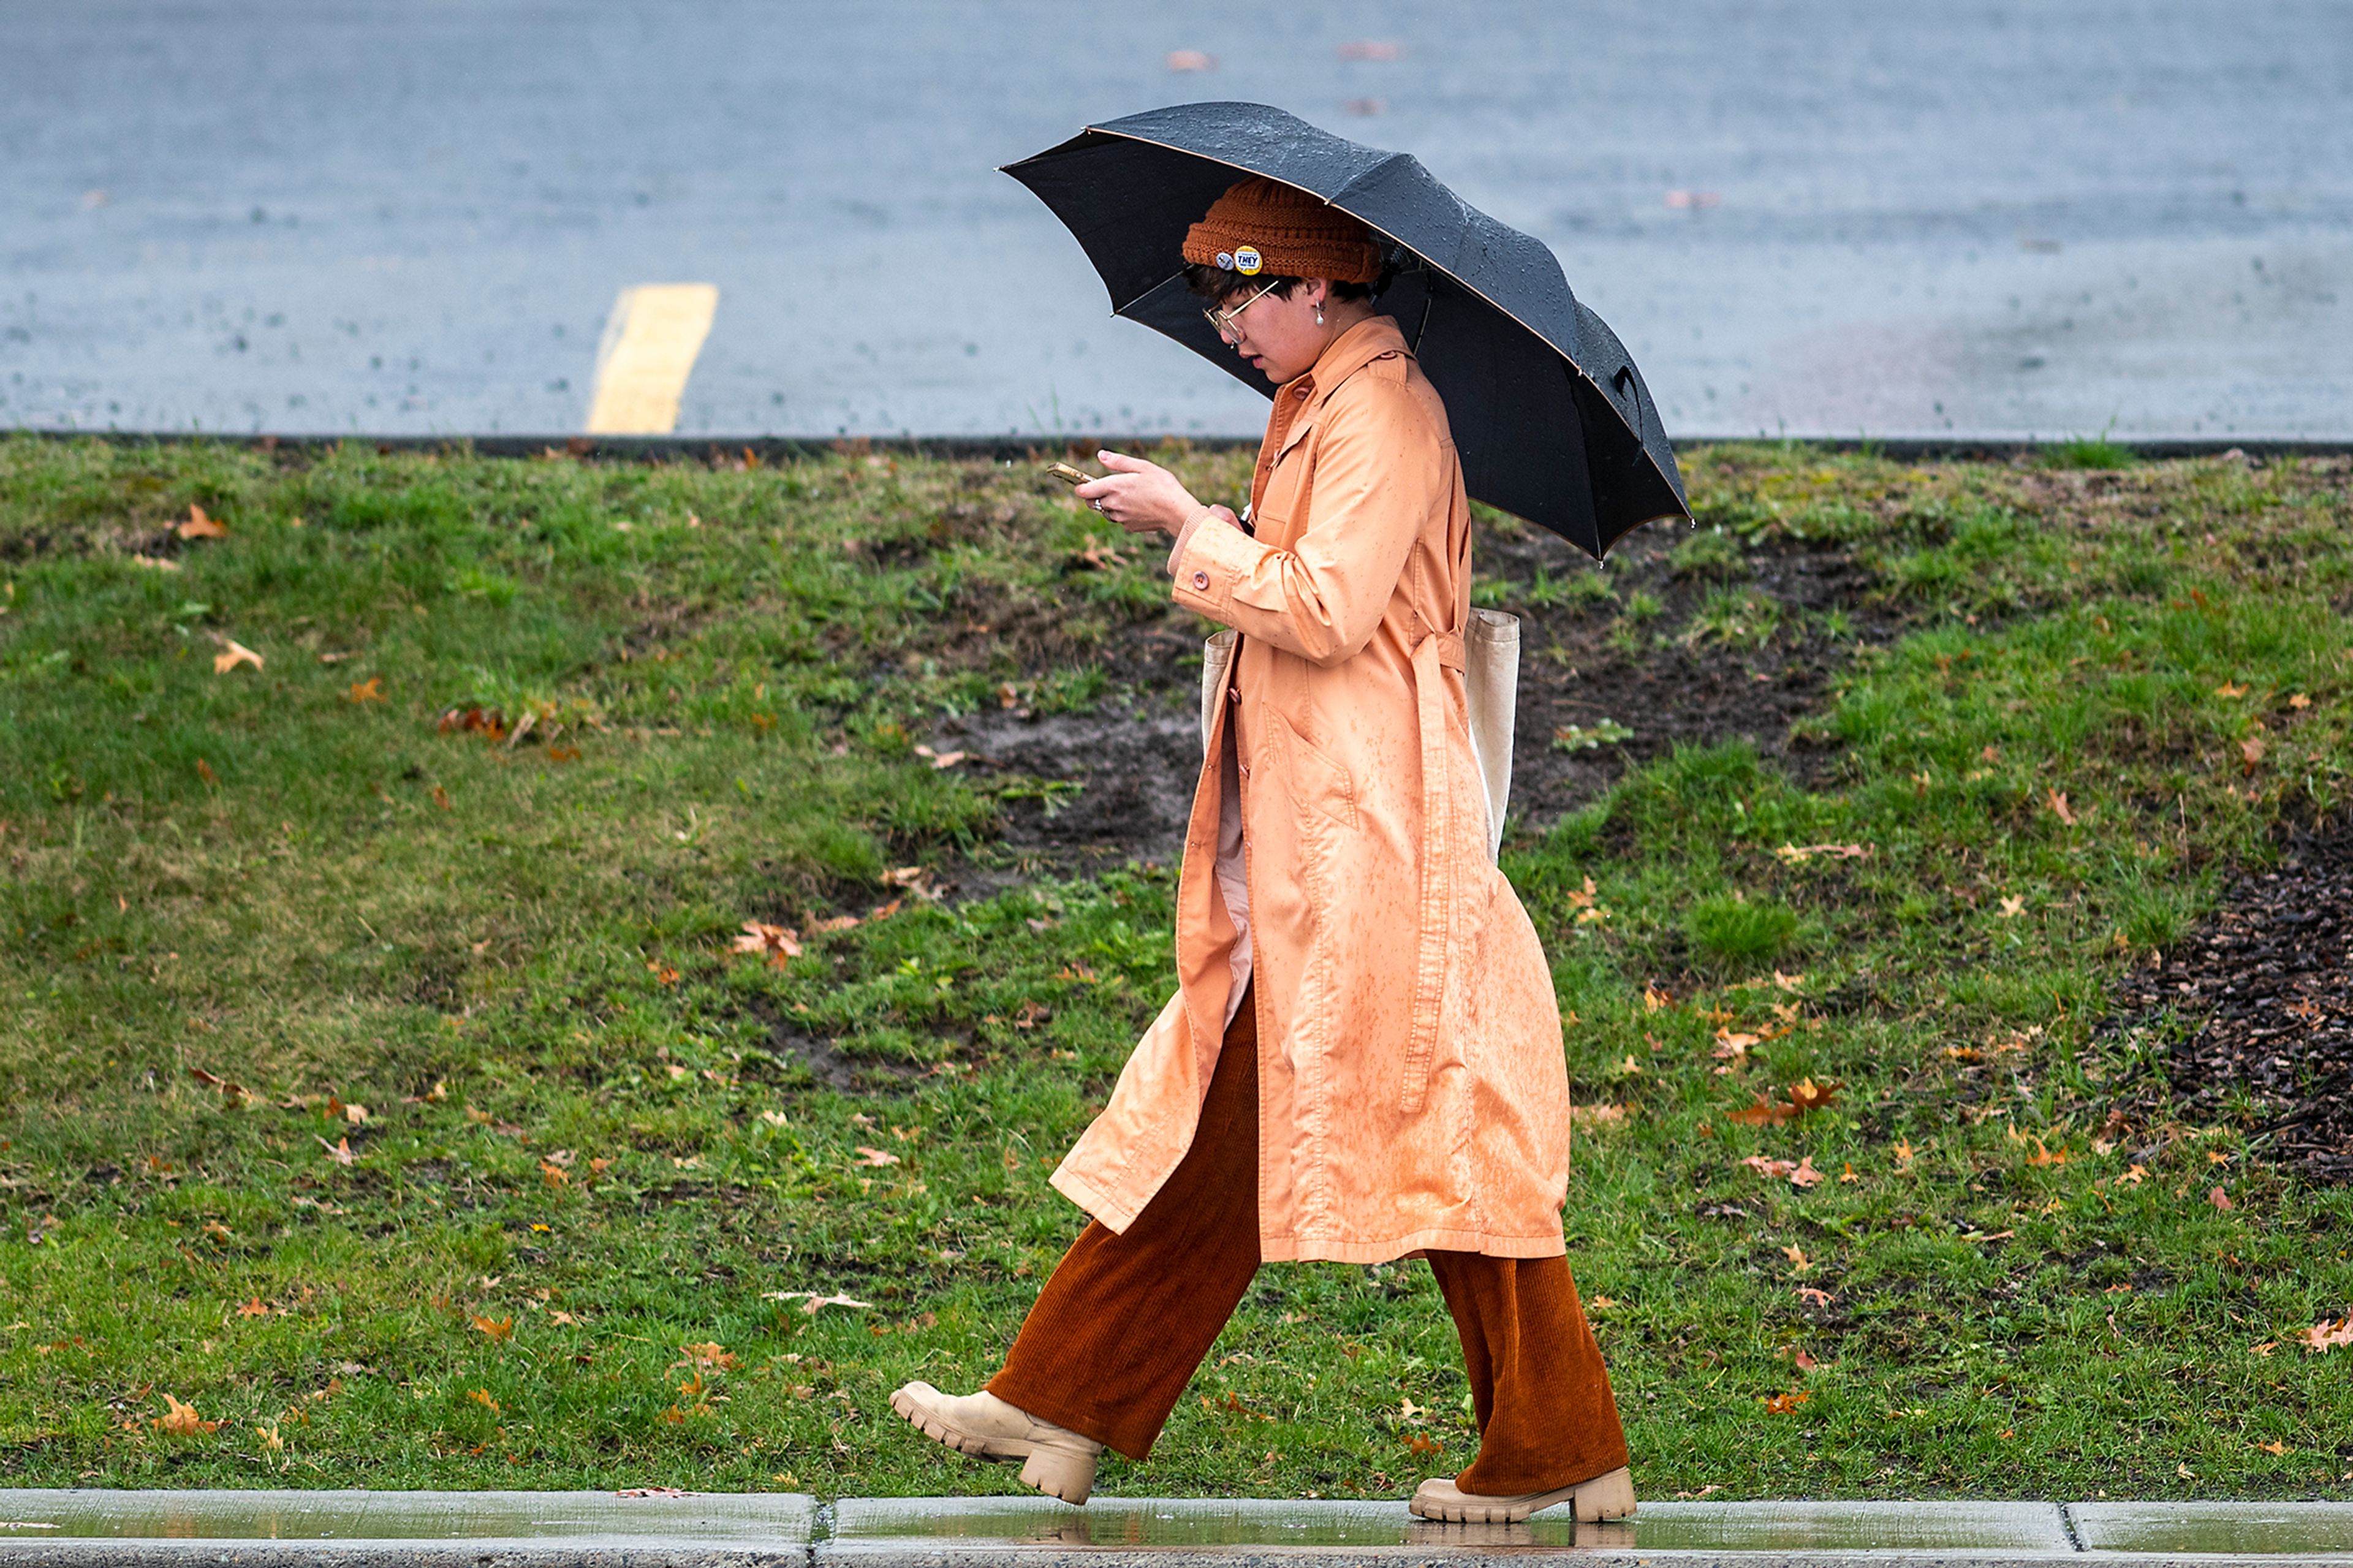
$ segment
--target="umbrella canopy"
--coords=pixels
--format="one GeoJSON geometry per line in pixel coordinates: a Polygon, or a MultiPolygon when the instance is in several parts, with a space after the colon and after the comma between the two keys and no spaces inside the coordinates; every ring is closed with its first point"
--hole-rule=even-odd
{"type": "Polygon", "coordinates": [[[1472,496],[1546,527],[1599,558],[1613,542],[1646,521],[1688,513],[1681,478],[1653,402],[1625,349],[1599,318],[1576,300],[1549,248],[1464,204],[1410,156],[1360,145],[1262,104],[1215,102],[1175,106],[1113,121],[1003,170],[1032,190],[1071,231],[1108,287],[1114,310],[1174,338],[1271,396],[1265,379],[1220,340],[1186,285],[1180,249],[1187,230],[1237,178],[1258,174],[1313,194],[1363,221],[1393,244],[1399,272],[1378,303],[1397,320],[1446,405],[1472,496]]]}

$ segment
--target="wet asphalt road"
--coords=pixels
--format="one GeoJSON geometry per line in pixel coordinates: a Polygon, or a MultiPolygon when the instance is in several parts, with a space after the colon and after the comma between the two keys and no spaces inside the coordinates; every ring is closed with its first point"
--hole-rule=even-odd
{"type": "Polygon", "coordinates": [[[1676,434],[2353,436],[2353,11],[2341,0],[1965,0],[1937,7],[1848,0],[1498,0],[1497,4],[1175,6],[1049,0],[872,0],[861,5],[653,0],[0,0],[0,425],[311,433],[563,433],[582,427],[599,335],[617,289],[649,281],[715,283],[718,311],[681,406],[680,433],[1254,432],[1264,404],[1144,330],[1108,318],[1101,287],[1045,210],[993,168],[1121,112],[1204,97],[1271,101],[1356,139],[1412,151],[1469,199],[1552,245],[1576,289],[1626,339],[1676,434]],[[1171,71],[1179,49],[1217,56],[1212,71],[1171,71]],[[1394,58],[1342,58],[1363,41],[1395,44],[1394,58]]]}

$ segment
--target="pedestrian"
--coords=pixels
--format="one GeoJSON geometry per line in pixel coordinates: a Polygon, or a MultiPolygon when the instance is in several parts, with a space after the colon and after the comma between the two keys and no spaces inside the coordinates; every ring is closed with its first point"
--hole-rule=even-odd
{"type": "Polygon", "coordinates": [[[970,1455],[1024,1460],[1023,1481],[1074,1503],[1085,1500],[1104,1447],[1141,1460],[1262,1261],[1428,1259],[1458,1328],[1482,1447],[1459,1477],[1423,1481],[1411,1510],[1432,1519],[1505,1521],[1567,1502],[1582,1521],[1624,1516],[1635,1509],[1626,1446],[1608,1378],[1564,1256],[1570,1110],[1557,1002],[1537,933],[1494,863],[1461,673],[1471,588],[1471,513],[1445,409],[1377,296],[1387,280],[1383,247],[1361,222],[1301,190],[1253,175],[1219,195],[1182,245],[1188,280],[1224,340],[1278,387],[1244,515],[1198,501],[1167,469],[1113,452],[1078,496],[1132,532],[1170,534],[1174,601],[1232,630],[1223,685],[1205,695],[1206,749],[1186,839],[1175,932],[1179,989],[1136,1046],[1106,1107],[1060,1165],[1052,1182],[1092,1217],[1039,1295],[1000,1370],[981,1393],[954,1397],[917,1381],[892,1394],[893,1409],[931,1436],[970,1455]]]}

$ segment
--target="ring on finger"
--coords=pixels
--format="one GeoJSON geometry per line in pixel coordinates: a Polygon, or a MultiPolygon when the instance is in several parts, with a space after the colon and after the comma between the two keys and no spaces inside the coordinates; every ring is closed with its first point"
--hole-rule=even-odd
{"type": "Polygon", "coordinates": [[[1094,510],[1100,513],[1103,513],[1103,505],[1102,500],[1097,500],[1090,503],[1094,510]]]}

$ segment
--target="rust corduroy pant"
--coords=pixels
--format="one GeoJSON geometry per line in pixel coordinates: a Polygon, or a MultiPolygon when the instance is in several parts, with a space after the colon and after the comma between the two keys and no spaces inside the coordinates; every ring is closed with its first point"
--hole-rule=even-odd
{"type": "MultiPolygon", "coordinates": [[[[1141,1461],[1259,1268],[1257,1038],[1251,1002],[1246,997],[1227,1034],[1191,1148],[1166,1184],[1123,1235],[1091,1221],[1043,1289],[988,1391],[1016,1406],[1141,1461]]],[[[1482,1446],[1457,1484],[1475,1495],[1514,1495],[1574,1485],[1627,1464],[1629,1453],[1599,1347],[1587,1321],[1565,1257],[1523,1259],[1432,1250],[1426,1254],[1457,1327],[1482,1446]]]]}

